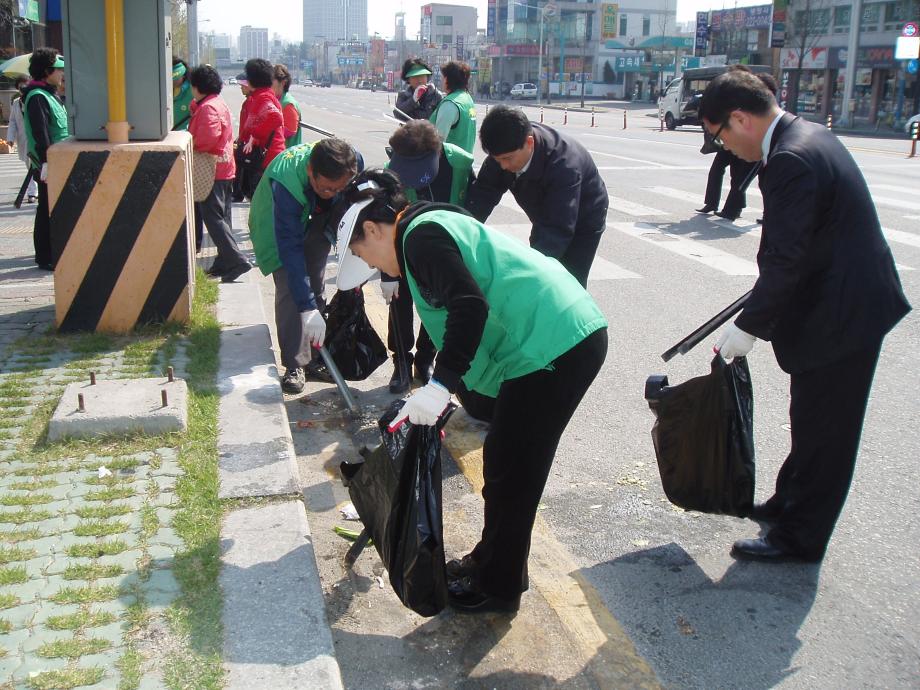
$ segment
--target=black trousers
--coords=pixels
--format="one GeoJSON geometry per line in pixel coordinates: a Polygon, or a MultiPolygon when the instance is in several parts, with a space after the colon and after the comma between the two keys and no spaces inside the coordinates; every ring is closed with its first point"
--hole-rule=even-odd
{"type": "Polygon", "coordinates": [[[216,180],[210,193],[205,200],[196,204],[197,209],[211,239],[217,250],[217,257],[214,262],[215,270],[228,270],[246,262],[246,258],[239,249],[232,231],[232,203],[231,199],[232,187],[232,180],[216,180]]]}
{"type": "Polygon", "coordinates": [[[569,421],[603,364],[607,350],[607,330],[600,329],[556,359],[551,370],[541,370],[503,383],[496,399],[492,423],[483,446],[484,504],[484,527],[480,541],[473,551],[478,573],[478,583],[483,592],[510,600],[528,588],[527,564],[531,534],[539,503],[560,439],[569,421]]]}
{"type": "Polygon", "coordinates": [[[389,318],[387,342],[388,348],[393,353],[395,365],[410,367],[413,361],[411,352],[414,343],[415,359],[425,364],[433,362],[436,354],[436,349],[423,324],[420,327],[418,338],[414,338],[414,318],[413,301],[408,284],[405,277],[399,278],[398,298],[391,300],[389,307],[389,318]]]}
{"type": "MultiPolygon", "coordinates": [[[[38,188],[38,200],[33,229],[33,240],[35,256],[35,264],[40,265],[54,265],[58,257],[53,255],[52,251],[48,189],[47,184],[39,181],[37,171],[35,177],[38,188]]],[[[64,248],[60,247],[57,252],[58,256],[64,248]]]]}
{"type": "Polygon", "coordinates": [[[720,201],[724,174],[726,167],[730,168],[731,187],[722,210],[727,215],[737,216],[746,205],[746,201],[744,185],[753,169],[758,163],[749,163],[735,156],[727,150],[721,149],[716,154],[709,172],[704,202],[708,206],[718,208],[720,201]]]}
{"type": "Polygon", "coordinates": [[[558,260],[579,282],[583,287],[587,288],[588,277],[604,228],[603,224],[596,233],[574,235],[571,242],[566,250],[558,260]]]}
{"type": "Polygon", "coordinates": [[[779,516],[768,535],[770,542],[808,558],[820,559],[825,552],[836,522],[846,500],[854,470],[866,407],[881,347],[881,343],[826,366],[791,376],[791,450],[780,470],[776,481],[775,494],[766,503],[768,509],[779,516]]]}

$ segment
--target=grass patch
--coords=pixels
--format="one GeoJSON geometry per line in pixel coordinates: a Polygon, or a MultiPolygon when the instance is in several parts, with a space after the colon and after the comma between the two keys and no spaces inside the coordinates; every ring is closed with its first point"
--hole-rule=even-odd
{"type": "Polygon", "coordinates": [[[121,521],[109,522],[102,520],[94,520],[78,524],[74,529],[74,534],[81,537],[90,536],[100,537],[127,532],[129,528],[127,524],[121,521]]]}
{"type": "Polygon", "coordinates": [[[97,587],[97,586],[88,585],[83,587],[65,587],[51,597],[51,600],[60,604],[82,604],[107,601],[114,599],[118,596],[118,587],[110,585],[97,587]]]}
{"type": "Polygon", "coordinates": [[[119,671],[121,676],[117,690],[135,690],[139,687],[141,679],[141,665],[143,658],[139,651],[132,645],[126,647],[122,656],[116,663],[116,667],[119,671]]]}
{"type": "Polygon", "coordinates": [[[52,502],[56,499],[49,494],[43,493],[30,493],[21,495],[13,494],[7,494],[0,497],[0,505],[7,506],[22,506],[39,505],[52,502]]]}
{"type": "Polygon", "coordinates": [[[9,429],[21,427],[22,423],[18,418],[8,418],[0,419],[0,429],[9,429]]]}
{"type": "Polygon", "coordinates": [[[75,659],[85,655],[99,653],[111,647],[111,641],[99,638],[89,638],[87,639],[58,640],[41,645],[36,652],[37,656],[48,658],[62,658],[75,659]]]}
{"type": "Polygon", "coordinates": [[[100,578],[106,578],[115,577],[124,573],[122,566],[116,565],[106,565],[92,564],[90,565],[72,565],[66,568],[63,574],[64,580],[92,580],[100,578]]]}
{"type": "Polygon", "coordinates": [[[35,557],[36,553],[35,549],[15,547],[0,547],[0,565],[6,565],[13,562],[21,561],[25,561],[35,557]]]}
{"type": "Polygon", "coordinates": [[[0,634],[5,634],[9,632],[12,628],[11,622],[5,619],[0,619],[0,634]]]}
{"type": "Polygon", "coordinates": [[[128,549],[128,544],[121,540],[113,540],[109,541],[95,542],[81,544],[76,544],[67,548],[67,555],[73,557],[87,557],[94,558],[106,555],[117,555],[128,549]]]}
{"type": "Polygon", "coordinates": [[[48,511],[42,510],[34,511],[28,508],[17,511],[0,512],[0,523],[21,525],[31,522],[37,522],[49,519],[54,516],[48,511]]]}
{"type": "Polygon", "coordinates": [[[132,512],[131,506],[123,504],[111,504],[113,505],[91,506],[76,509],[75,514],[82,519],[105,519],[120,516],[132,512]]]}
{"type": "Polygon", "coordinates": [[[70,690],[77,687],[96,684],[104,678],[104,669],[97,667],[90,668],[74,668],[63,670],[44,671],[27,679],[27,687],[31,690],[70,690]]]}
{"type": "Polygon", "coordinates": [[[10,608],[19,604],[20,601],[18,597],[8,593],[0,593],[0,610],[10,608]]]}
{"type": "Polygon", "coordinates": [[[4,586],[24,583],[28,580],[28,576],[24,566],[11,566],[13,567],[0,568],[0,586],[4,586]]]}
{"type": "Polygon", "coordinates": [[[14,399],[28,397],[31,395],[31,389],[18,377],[11,377],[0,383],[0,398],[7,399],[14,399]]]}
{"type": "Polygon", "coordinates": [[[44,536],[37,528],[28,528],[26,529],[0,532],[0,541],[12,544],[24,541],[29,541],[36,540],[44,536]]]}
{"type": "Polygon", "coordinates": [[[108,488],[88,493],[83,497],[87,501],[110,501],[128,498],[134,496],[136,492],[133,487],[127,486],[113,486],[108,488]]]}
{"type": "Polygon", "coordinates": [[[45,626],[52,630],[76,630],[86,628],[97,627],[110,624],[117,620],[116,614],[109,612],[95,612],[82,610],[72,614],[49,617],[45,622],[45,626]]]}
{"type": "Polygon", "coordinates": [[[126,609],[125,620],[130,630],[134,631],[145,627],[153,617],[144,603],[138,600],[126,609]]]}
{"type": "Polygon", "coordinates": [[[10,489],[15,490],[36,491],[51,488],[59,485],[55,480],[40,480],[38,481],[26,481],[13,483],[9,487],[10,489]]]}
{"type": "Polygon", "coordinates": [[[142,534],[144,538],[148,539],[156,533],[159,527],[159,520],[155,508],[149,504],[145,504],[141,509],[141,524],[142,534]]]}

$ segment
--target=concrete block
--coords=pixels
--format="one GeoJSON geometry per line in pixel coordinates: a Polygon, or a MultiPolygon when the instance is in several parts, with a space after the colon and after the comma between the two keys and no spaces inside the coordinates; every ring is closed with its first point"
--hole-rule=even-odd
{"type": "Polygon", "coordinates": [[[179,379],[169,383],[166,378],[146,378],[108,381],[97,381],[96,386],[86,382],[71,383],[67,386],[49,424],[48,438],[52,442],[68,437],[89,438],[106,434],[122,434],[137,432],[151,435],[186,430],[188,422],[187,404],[188,394],[186,382],[179,379]],[[85,412],[78,409],[78,397],[83,394],[85,412]],[[161,393],[164,389],[167,393],[167,405],[163,407],[161,393]]]}

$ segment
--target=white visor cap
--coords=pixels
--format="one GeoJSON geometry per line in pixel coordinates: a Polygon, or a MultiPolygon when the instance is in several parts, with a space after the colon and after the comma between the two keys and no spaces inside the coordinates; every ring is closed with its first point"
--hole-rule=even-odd
{"type": "Polygon", "coordinates": [[[368,198],[351,205],[342,218],[338,227],[336,252],[338,260],[337,288],[342,291],[356,288],[377,275],[378,271],[370,267],[365,261],[353,254],[349,247],[356,222],[362,210],[372,202],[374,198],[368,198]]]}

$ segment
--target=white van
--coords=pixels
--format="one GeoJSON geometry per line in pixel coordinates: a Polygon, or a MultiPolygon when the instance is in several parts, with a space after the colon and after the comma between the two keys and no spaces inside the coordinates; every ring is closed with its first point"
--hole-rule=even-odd
{"type": "MultiPolygon", "coordinates": [[[[666,126],[670,131],[681,125],[699,125],[698,113],[700,96],[710,81],[727,70],[729,66],[717,66],[686,69],[679,78],[670,82],[659,99],[659,118],[664,120],[666,126]]],[[[760,65],[749,65],[748,68],[755,73],[772,73],[772,67],[760,65]]]]}

